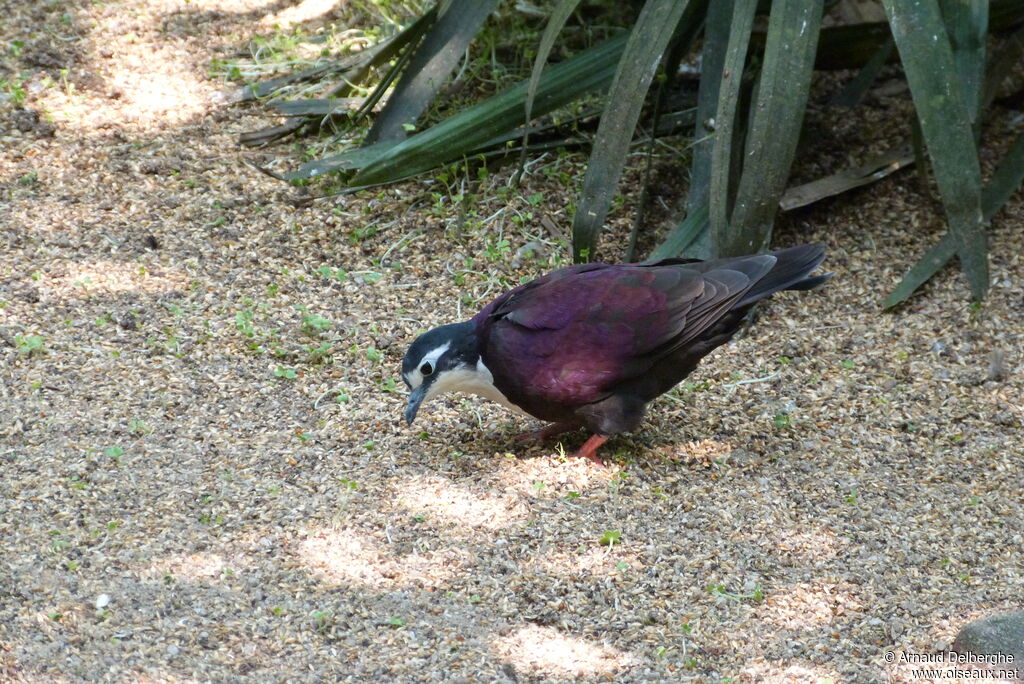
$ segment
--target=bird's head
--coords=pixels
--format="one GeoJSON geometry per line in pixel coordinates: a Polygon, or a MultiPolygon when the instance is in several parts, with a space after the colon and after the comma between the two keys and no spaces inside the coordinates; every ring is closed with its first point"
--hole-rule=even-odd
{"type": "Polygon", "coordinates": [[[479,356],[473,324],[469,321],[437,327],[420,336],[412,343],[403,360],[402,369],[402,379],[411,391],[405,413],[406,422],[411,425],[422,403],[440,393],[461,389],[476,376],[479,356]]]}

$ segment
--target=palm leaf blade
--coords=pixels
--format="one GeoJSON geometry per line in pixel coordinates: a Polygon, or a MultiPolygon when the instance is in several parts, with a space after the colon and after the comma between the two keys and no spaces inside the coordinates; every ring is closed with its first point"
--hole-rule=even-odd
{"type": "MultiPolygon", "coordinates": [[[[708,7],[705,23],[704,41],[701,53],[701,70],[692,154],[689,190],[687,196],[688,217],[701,206],[706,215],[708,210],[714,142],[712,123],[715,119],[729,41],[730,27],[733,14],[731,3],[713,2],[708,7]]],[[[699,234],[686,246],[689,250],[688,255],[706,259],[710,257],[709,221],[705,221],[699,234]]]]}
{"type": "MultiPolygon", "coordinates": [[[[988,221],[998,212],[1011,196],[1024,182],[1024,134],[1020,134],[981,193],[981,202],[984,220],[988,221]]],[[[956,254],[956,243],[951,233],[946,233],[940,242],[928,250],[925,254],[908,272],[882,305],[889,309],[905,300],[956,254]]]]}
{"type": "Polygon", "coordinates": [[[936,181],[946,212],[951,231],[974,297],[979,300],[988,289],[989,280],[986,243],[981,206],[981,176],[969,110],[957,79],[953,53],[937,3],[920,0],[883,0],[914,102],[936,181]]]}
{"type": "Polygon", "coordinates": [[[689,212],[683,221],[674,228],[660,245],[649,256],[649,260],[655,260],[679,256],[702,234],[706,233],[709,220],[707,203],[696,207],[689,212]]]}
{"type": "Polygon", "coordinates": [[[714,137],[711,159],[709,191],[709,228],[712,238],[727,231],[730,218],[730,202],[735,184],[733,145],[742,125],[738,118],[742,78],[755,12],[758,4],[756,0],[738,0],[734,6],[720,89],[714,120],[714,137]]]}
{"type": "MultiPolygon", "coordinates": [[[[366,167],[350,182],[354,185],[371,185],[418,174],[457,159],[491,139],[524,123],[523,101],[529,81],[523,81],[500,93],[443,121],[395,145],[366,167]]],[[[613,75],[627,38],[623,34],[604,41],[544,71],[535,106],[539,112],[548,112],[588,93],[606,88],[613,75]]]]}
{"type": "Polygon", "coordinates": [[[783,195],[798,141],[809,90],[823,9],[822,0],[778,0],[772,4],[760,82],[753,105],[743,169],[730,222],[724,231],[721,223],[711,237],[717,253],[727,255],[757,252],[767,247],[779,199],[783,195]]]}
{"type": "Polygon", "coordinates": [[[631,32],[609,93],[608,103],[602,116],[573,224],[573,243],[574,259],[586,261],[595,251],[597,234],[604,221],[625,162],[628,149],[648,88],[663,55],[690,0],[647,0],[631,32]]]}
{"type": "Polygon", "coordinates": [[[387,103],[377,116],[366,138],[366,143],[405,138],[405,125],[413,124],[434,98],[450,73],[455,69],[464,52],[478,32],[484,21],[497,4],[498,0],[452,0],[448,7],[427,32],[405,70],[387,103]]]}

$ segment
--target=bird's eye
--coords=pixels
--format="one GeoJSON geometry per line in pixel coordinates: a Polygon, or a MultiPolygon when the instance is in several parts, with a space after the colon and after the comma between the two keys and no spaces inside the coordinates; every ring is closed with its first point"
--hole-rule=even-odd
{"type": "Polygon", "coordinates": [[[428,376],[432,374],[433,368],[430,363],[425,363],[420,367],[420,371],[423,376],[428,376]]]}

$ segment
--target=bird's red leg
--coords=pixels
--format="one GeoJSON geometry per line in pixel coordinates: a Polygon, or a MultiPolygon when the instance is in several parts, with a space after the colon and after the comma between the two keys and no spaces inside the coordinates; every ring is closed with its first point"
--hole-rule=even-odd
{"type": "Polygon", "coordinates": [[[597,449],[608,440],[609,436],[593,434],[587,440],[573,456],[584,457],[603,467],[605,466],[604,462],[596,455],[597,449]]]}
{"type": "Polygon", "coordinates": [[[516,442],[523,442],[533,440],[544,440],[578,428],[577,425],[562,423],[552,423],[539,430],[525,433],[515,436],[516,442]]]}

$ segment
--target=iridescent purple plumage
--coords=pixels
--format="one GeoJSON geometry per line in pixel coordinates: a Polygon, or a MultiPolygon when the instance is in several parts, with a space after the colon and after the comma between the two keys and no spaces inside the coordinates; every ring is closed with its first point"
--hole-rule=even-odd
{"type": "MultiPolygon", "coordinates": [[[[705,355],[731,338],[755,302],[783,289],[810,289],[825,281],[829,276],[808,276],[825,258],[822,245],[804,245],[767,254],[701,262],[677,259],[626,265],[585,264],[560,269],[501,295],[477,314],[459,334],[480,367],[490,373],[494,388],[513,405],[538,418],[556,424],[544,434],[576,428],[587,428],[595,435],[580,451],[595,461],[594,451],[610,435],[635,429],[642,418],[646,404],[684,379],[705,355]]],[[[409,367],[415,368],[417,354],[410,348],[409,367]]]]}

